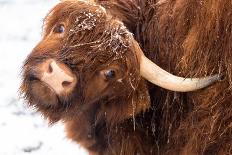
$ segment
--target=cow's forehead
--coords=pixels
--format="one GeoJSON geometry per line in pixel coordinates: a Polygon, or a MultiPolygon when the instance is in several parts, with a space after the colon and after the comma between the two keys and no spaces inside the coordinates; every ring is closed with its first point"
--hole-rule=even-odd
{"type": "Polygon", "coordinates": [[[95,26],[96,28],[97,23],[99,23],[102,19],[104,15],[101,11],[97,9],[97,10],[92,11],[88,10],[84,9],[86,10],[80,10],[80,12],[77,12],[79,13],[75,15],[74,23],[73,23],[75,26],[75,31],[77,31],[92,30],[95,26]]]}
{"type": "Polygon", "coordinates": [[[45,18],[44,21],[44,26],[45,34],[51,30],[53,26],[59,23],[63,22],[70,25],[74,24],[79,22],[79,28],[80,30],[87,29],[91,29],[95,26],[97,21],[103,20],[108,16],[105,9],[101,6],[94,3],[82,1],[65,1],[56,5],[48,14],[45,18]]]}

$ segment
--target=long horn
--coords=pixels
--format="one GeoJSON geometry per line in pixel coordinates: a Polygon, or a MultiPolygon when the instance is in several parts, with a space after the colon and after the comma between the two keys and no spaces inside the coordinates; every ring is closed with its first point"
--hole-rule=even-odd
{"type": "Polygon", "coordinates": [[[135,49],[136,54],[138,57],[140,64],[140,72],[141,76],[147,80],[152,83],[168,90],[180,92],[188,92],[193,91],[204,88],[208,86],[217,81],[221,81],[221,76],[218,74],[212,76],[208,76],[201,78],[186,78],[180,77],[173,75],[159,67],[145,56],[139,45],[136,41],[133,41],[133,42],[135,49]]]}
{"type": "Polygon", "coordinates": [[[176,76],[169,73],[158,66],[150,60],[143,55],[141,56],[140,65],[140,73],[142,77],[143,77],[152,83],[157,85],[163,88],[174,91],[182,92],[186,92],[193,91],[204,88],[215,82],[220,80],[220,76],[218,75],[209,76],[201,78],[185,78],[176,76]]]}

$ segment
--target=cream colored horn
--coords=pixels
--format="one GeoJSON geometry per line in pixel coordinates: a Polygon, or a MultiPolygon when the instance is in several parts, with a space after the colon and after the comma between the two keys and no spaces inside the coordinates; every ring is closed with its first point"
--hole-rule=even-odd
{"type": "Polygon", "coordinates": [[[188,92],[193,91],[204,88],[208,86],[217,81],[221,81],[221,77],[219,74],[211,76],[207,76],[202,78],[186,78],[180,77],[173,75],[159,67],[153,62],[146,57],[140,47],[136,41],[133,41],[133,42],[135,49],[136,54],[140,63],[140,75],[147,80],[152,83],[168,90],[180,92],[188,92]]]}
{"type": "Polygon", "coordinates": [[[174,91],[182,92],[186,92],[193,91],[204,88],[215,82],[220,80],[220,76],[218,75],[209,76],[201,78],[186,78],[180,77],[173,75],[166,71],[161,68],[154,63],[143,55],[142,54],[140,61],[140,73],[142,77],[143,77],[152,83],[166,89],[174,91]]]}

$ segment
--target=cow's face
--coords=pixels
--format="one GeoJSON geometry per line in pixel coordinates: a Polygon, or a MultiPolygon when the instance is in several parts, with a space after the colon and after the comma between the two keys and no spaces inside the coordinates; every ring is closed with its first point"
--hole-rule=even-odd
{"type": "Polygon", "coordinates": [[[40,42],[28,57],[23,68],[23,74],[24,78],[21,89],[25,97],[29,104],[34,106],[53,121],[58,120],[68,113],[76,113],[93,108],[94,106],[95,112],[100,110],[102,115],[108,114],[113,116],[110,120],[118,116],[118,120],[130,117],[134,114],[146,109],[149,104],[149,97],[144,83],[140,78],[138,54],[136,53],[133,36],[127,30],[121,22],[107,14],[104,8],[94,4],[78,1],[76,2],[62,2],[52,9],[45,19],[44,26],[44,36],[40,42]]]}

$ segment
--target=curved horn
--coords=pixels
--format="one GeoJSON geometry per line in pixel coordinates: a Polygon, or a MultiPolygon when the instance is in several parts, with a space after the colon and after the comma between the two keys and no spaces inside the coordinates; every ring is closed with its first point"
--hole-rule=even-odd
{"type": "Polygon", "coordinates": [[[173,75],[159,67],[145,56],[139,45],[136,41],[133,41],[133,42],[135,49],[136,54],[138,57],[140,64],[140,73],[142,77],[154,84],[166,89],[173,91],[184,92],[188,92],[193,91],[204,88],[217,81],[221,81],[221,76],[218,74],[201,78],[186,78],[180,77],[173,75]]]}
{"type": "Polygon", "coordinates": [[[220,80],[220,75],[209,76],[202,78],[185,78],[176,76],[169,73],[158,66],[142,54],[141,56],[140,63],[140,73],[142,77],[143,77],[152,83],[157,85],[163,88],[174,91],[182,92],[186,92],[193,91],[204,88],[215,82],[220,80]]]}

